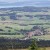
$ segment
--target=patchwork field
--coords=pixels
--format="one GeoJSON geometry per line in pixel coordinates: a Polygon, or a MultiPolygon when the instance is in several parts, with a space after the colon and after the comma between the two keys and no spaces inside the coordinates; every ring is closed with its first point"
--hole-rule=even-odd
{"type": "Polygon", "coordinates": [[[47,7],[46,8],[40,8],[39,6],[37,9],[36,7],[23,7],[20,9],[19,7],[18,8],[9,8],[9,9],[5,9],[3,8],[3,9],[0,9],[0,37],[5,37],[6,38],[6,37],[9,37],[9,38],[22,38],[25,37],[25,36],[27,32],[31,32],[31,31],[34,31],[34,28],[33,28],[34,26],[39,26],[42,29],[42,31],[45,34],[41,36],[33,36],[32,38],[43,39],[43,40],[50,40],[50,8],[47,8],[47,7]],[[31,9],[28,11],[28,8],[31,9]],[[43,27],[43,30],[42,27],[43,27]],[[33,29],[33,30],[32,30],[33,29]]]}

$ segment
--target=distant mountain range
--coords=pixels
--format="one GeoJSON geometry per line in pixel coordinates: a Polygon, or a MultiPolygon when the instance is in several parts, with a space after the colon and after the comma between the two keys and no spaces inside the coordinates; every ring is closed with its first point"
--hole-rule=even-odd
{"type": "Polygon", "coordinates": [[[0,2],[0,7],[3,6],[3,7],[6,6],[13,6],[11,7],[15,6],[17,7],[20,6],[30,6],[41,7],[50,7],[50,1],[44,0],[45,1],[41,0],[36,0],[38,1],[34,0],[36,1],[33,0],[29,0],[31,1],[27,1],[23,2],[25,1],[21,2],[17,2],[11,3],[4,2],[0,2]]]}

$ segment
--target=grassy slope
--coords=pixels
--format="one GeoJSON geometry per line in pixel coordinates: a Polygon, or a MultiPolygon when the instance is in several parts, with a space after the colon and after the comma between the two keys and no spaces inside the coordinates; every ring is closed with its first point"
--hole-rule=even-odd
{"type": "MultiPolygon", "coordinates": [[[[13,20],[12,22],[14,23],[9,24],[11,23],[7,24],[3,23],[5,24],[1,23],[0,24],[0,29],[3,29],[5,31],[0,31],[0,33],[9,33],[8,30],[11,30],[10,34],[11,33],[15,33],[16,32],[15,29],[18,30],[24,29],[25,30],[29,30],[35,25],[29,25],[32,24],[37,24],[41,23],[39,24],[43,23],[45,24],[43,25],[39,25],[45,28],[49,28],[48,27],[50,28],[50,25],[44,23],[49,23],[50,23],[50,20],[40,20],[37,18],[33,18],[32,20],[28,20],[30,19],[24,15],[34,15],[32,16],[37,15],[41,15],[39,14],[44,15],[45,14],[50,15],[50,11],[48,12],[17,12],[17,15],[22,15],[23,17],[21,18],[25,20],[13,20]],[[28,26],[22,26],[19,24],[26,24],[28,26]],[[5,27],[5,26],[12,27],[12,29],[6,28],[5,27]],[[16,24],[15,25],[15,23],[16,23],[16,24]]],[[[39,38],[39,37],[43,39],[43,37],[46,39],[50,39],[50,38],[49,36],[50,36],[50,35],[44,35],[46,36],[35,36],[32,38],[39,38]],[[48,36],[49,38],[46,38],[48,36]]],[[[10,17],[6,16],[3,17],[6,19],[6,23],[8,21],[11,21],[10,19],[10,17]]],[[[7,36],[9,37],[11,35],[4,35],[4,37],[8,37],[7,36]]],[[[11,36],[14,37],[18,37],[17,35],[13,35],[15,36],[11,36]]],[[[1,16],[0,18],[0,23],[1,21],[1,16]]],[[[1,34],[0,38],[2,36],[1,34]]],[[[10,13],[9,10],[8,12],[10,13]]],[[[18,36],[20,37],[22,36],[18,36]]],[[[3,13],[3,12],[2,11],[2,13],[3,13]]],[[[5,11],[5,13],[6,13],[6,12],[5,11]]]]}

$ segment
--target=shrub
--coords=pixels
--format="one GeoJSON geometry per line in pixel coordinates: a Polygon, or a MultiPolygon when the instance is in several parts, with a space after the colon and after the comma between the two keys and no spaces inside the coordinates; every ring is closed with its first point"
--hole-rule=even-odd
{"type": "Polygon", "coordinates": [[[36,40],[33,40],[31,45],[29,46],[29,50],[38,50],[38,46],[37,45],[36,40]]]}

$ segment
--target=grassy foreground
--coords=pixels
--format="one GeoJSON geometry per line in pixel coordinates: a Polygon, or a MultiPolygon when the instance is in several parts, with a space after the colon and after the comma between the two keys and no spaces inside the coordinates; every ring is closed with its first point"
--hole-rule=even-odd
{"type": "Polygon", "coordinates": [[[50,50],[50,47],[45,47],[43,48],[39,48],[39,50],[50,50]]]}

